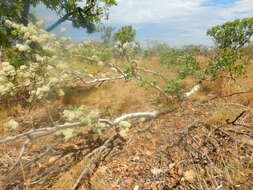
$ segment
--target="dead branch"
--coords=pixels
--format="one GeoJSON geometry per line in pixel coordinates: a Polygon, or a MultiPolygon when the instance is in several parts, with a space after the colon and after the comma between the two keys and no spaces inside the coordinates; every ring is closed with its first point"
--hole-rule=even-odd
{"type": "Polygon", "coordinates": [[[0,189],[4,187],[5,185],[9,184],[12,180],[20,175],[24,170],[28,169],[31,164],[39,160],[48,154],[52,149],[55,145],[54,145],[50,147],[44,152],[35,158],[31,160],[24,164],[22,169],[15,170],[14,172],[9,171],[7,175],[2,177],[0,180],[0,189]]]}
{"type": "Polygon", "coordinates": [[[228,118],[226,121],[227,124],[231,124],[235,126],[240,126],[252,129],[253,128],[253,124],[252,126],[240,123],[236,123],[237,120],[243,116],[246,112],[247,111],[242,111],[244,112],[241,112],[231,123],[228,118]]]}
{"type": "Polygon", "coordinates": [[[85,82],[85,84],[89,84],[101,82],[109,81],[121,79],[125,78],[125,76],[115,76],[117,77],[113,77],[109,78],[110,77],[106,78],[97,78],[93,80],[85,82]]]}
{"type": "Polygon", "coordinates": [[[241,112],[237,117],[236,115],[236,117],[231,123],[229,119],[226,120],[227,124],[231,124],[236,125],[235,122],[244,115],[245,112],[246,114],[246,111],[241,112]]]}
{"type": "Polygon", "coordinates": [[[108,63],[106,64],[113,68],[115,68],[118,72],[119,73],[123,76],[124,76],[125,80],[127,80],[126,76],[127,78],[127,74],[125,73],[124,72],[121,68],[113,64],[108,63]]]}
{"type": "Polygon", "coordinates": [[[99,119],[99,122],[109,124],[107,125],[113,126],[117,125],[122,121],[130,119],[139,118],[145,117],[146,118],[155,118],[162,114],[168,113],[170,111],[168,110],[154,110],[156,111],[146,112],[142,112],[132,113],[121,116],[117,118],[113,121],[112,122],[105,119],[99,119]]]}
{"type": "Polygon", "coordinates": [[[105,142],[101,147],[100,146],[98,150],[95,151],[99,151],[98,152],[93,160],[90,161],[80,175],[76,181],[72,188],[72,190],[76,190],[80,182],[84,175],[86,175],[88,172],[89,174],[90,168],[93,164],[97,162],[97,161],[100,157],[102,153],[107,147],[109,143],[115,139],[115,136],[116,138],[118,134],[116,133],[114,134],[107,140],[105,142]]]}
{"type": "Polygon", "coordinates": [[[232,93],[228,95],[222,96],[223,97],[228,97],[240,94],[253,93],[253,90],[248,90],[250,91],[236,92],[232,93]]]}
{"type": "Polygon", "coordinates": [[[184,94],[185,97],[188,97],[196,92],[200,89],[200,84],[195,85],[190,91],[189,91],[185,93],[184,94]]]}
{"type": "Polygon", "coordinates": [[[216,96],[210,99],[211,100],[213,100],[219,98],[223,98],[230,97],[236,95],[242,94],[253,93],[253,90],[248,90],[250,91],[235,92],[227,95],[221,96],[216,96]]]}
{"type": "Polygon", "coordinates": [[[85,125],[85,123],[77,122],[73,123],[69,123],[61,125],[58,125],[54,127],[47,127],[39,129],[31,130],[27,132],[25,132],[15,136],[11,136],[4,139],[0,140],[0,144],[1,144],[17,140],[18,139],[22,139],[27,138],[31,140],[35,139],[36,138],[48,135],[54,133],[59,130],[70,128],[76,127],[78,126],[85,125]]]}
{"type": "Polygon", "coordinates": [[[30,141],[30,139],[27,139],[27,140],[24,144],[22,148],[16,161],[10,170],[11,170],[15,169],[22,157],[24,153],[26,148],[30,141]]]}

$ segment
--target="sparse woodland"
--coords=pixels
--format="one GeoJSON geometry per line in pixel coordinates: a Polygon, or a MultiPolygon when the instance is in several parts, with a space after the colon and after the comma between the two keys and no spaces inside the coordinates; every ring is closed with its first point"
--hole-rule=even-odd
{"type": "Polygon", "coordinates": [[[0,188],[8,190],[20,189],[33,190],[37,189],[74,190],[81,189],[110,190],[122,189],[181,190],[185,189],[208,190],[251,190],[253,183],[253,69],[252,55],[253,48],[250,42],[253,32],[253,17],[224,23],[210,29],[206,32],[216,43],[215,49],[202,46],[188,46],[181,48],[172,48],[165,44],[150,44],[150,48],[141,48],[138,42],[134,41],[136,32],[132,26],[123,27],[112,35],[114,28],[103,28],[105,43],[90,41],[75,43],[64,35],[65,29],[61,30],[62,38],[46,31],[41,20],[30,22],[26,26],[14,19],[9,14],[8,19],[1,20],[0,81],[0,188]]]}

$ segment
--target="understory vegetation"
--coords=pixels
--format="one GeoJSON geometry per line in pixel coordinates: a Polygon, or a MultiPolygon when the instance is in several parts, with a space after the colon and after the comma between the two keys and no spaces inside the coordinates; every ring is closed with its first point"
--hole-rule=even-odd
{"type": "Polygon", "coordinates": [[[86,41],[75,43],[64,35],[64,28],[60,37],[46,31],[42,21],[30,22],[25,26],[7,18],[0,27],[6,29],[3,38],[7,42],[0,44],[0,156],[0,189],[114,189],[165,189],[251,189],[253,185],[253,79],[252,46],[250,42],[253,32],[253,18],[247,18],[218,25],[208,30],[207,34],[217,43],[215,48],[191,45],[180,48],[173,48],[166,44],[150,43],[148,48],[143,48],[135,40],[136,32],[132,26],[124,26],[112,35],[113,28],[103,29],[105,42],[86,41]]]}

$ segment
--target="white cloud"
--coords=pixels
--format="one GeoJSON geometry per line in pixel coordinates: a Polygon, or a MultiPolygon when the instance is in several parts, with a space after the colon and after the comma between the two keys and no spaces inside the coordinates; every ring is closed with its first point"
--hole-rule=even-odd
{"type": "MultiPolygon", "coordinates": [[[[206,30],[215,25],[223,23],[230,20],[252,16],[253,10],[253,0],[240,0],[224,4],[217,4],[218,1],[206,0],[118,0],[118,6],[112,8],[110,12],[109,24],[118,25],[126,25],[130,24],[137,28],[142,28],[142,33],[144,25],[148,25],[146,33],[149,33],[148,28],[152,23],[156,28],[158,24],[164,27],[162,32],[159,27],[157,30],[156,37],[153,33],[153,38],[171,43],[173,45],[180,45],[192,43],[195,44],[212,44],[210,39],[206,35],[206,30]],[[167,29],[167,32],[163,31],[167,29]]],[[[137,29],[137,40],[144,38],[139,34],[137,29]]]]}
{"type": "MultiPolygon", "coordinates": [[[[205,44],[210,45],[212,44],[210,38],[206,36],[206,30],[217,24],[221,24],[227,21],[231,21],[237,18],[252,17],[253,9],[253,0],[222,1],[216,0],[118,0],[118,6],[112,7],[110,10],[110,16],[107,24],[119,27],[125,25],[133,25],[137,31],[137,40],[141,41],[145,41],[146,38],[167,42],[172,45],[176,45],[180,46],[186,44],[205,44]]],[[[49,25],[55,22],[58,18],[54,12],[46,11],[44,6],[40,6],[35,9],[40,13],[40,17],[44,18],[49,25]]],[[[82,29],[78,30],[71,30],[71,31],[73,37],[80,36],[78,32],[79,31],[83,33],[82,29]]],[[[71,23],[64,23],[62,26],[69,28],[71,27],[71,23]]]]}
{"type": "Polygon", "coordinates": [[[197,11],[201,4],[207,0],[204,0],[161,0],[120,0],[118,2],[118,6],[112,8],[110,15],[110,22],[119,24],[120,23],[127,23],[131,24],[142,23],[160,23],[166,19],[175,19],[189,16],[193,14],[197,11]]]}

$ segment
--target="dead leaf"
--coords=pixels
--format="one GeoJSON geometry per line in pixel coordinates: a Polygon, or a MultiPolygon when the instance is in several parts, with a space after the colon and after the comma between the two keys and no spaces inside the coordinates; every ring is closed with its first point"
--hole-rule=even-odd
{"type": "Polygon", "coordinates": [[[195,171],[191,169],[192,170],[186,170],[188,171],[184,172],[184,176],[185,180],[186,180],[190,183],[193,183],[195,181],[196,175],[195,171]]]}
{"type": "Polygon", "coordinates": [[[154,190],[158,190],[157,186],[157,182],[153,182],[151,185],[151,189],[154,190]]]}
{"type": "Polygon", "coordinates": [[[155,175],[157,175],[163,172],[161,169],[157,168],[154,168],[150,171],[155,175]]]}

